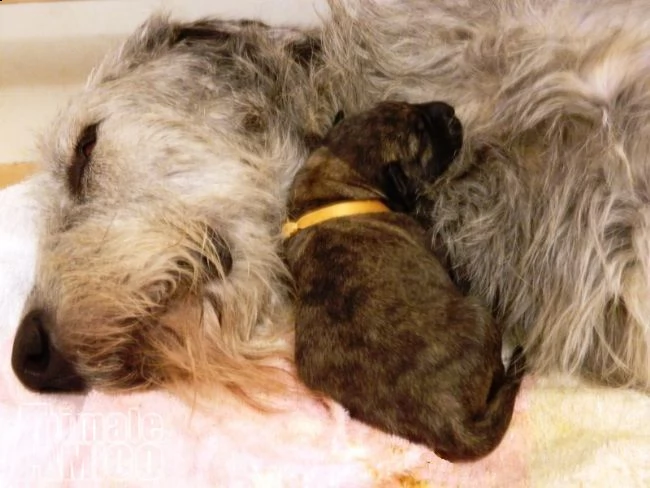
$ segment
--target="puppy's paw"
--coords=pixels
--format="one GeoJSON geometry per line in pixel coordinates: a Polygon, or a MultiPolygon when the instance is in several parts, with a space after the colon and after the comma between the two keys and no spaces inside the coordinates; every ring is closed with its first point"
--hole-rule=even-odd
{"type": "Polygon", "coordinates": [[[513,351],[510,362],[507,372],[508,376],[518,378],[522,378],[526,371],[526,360],[524,352],[523,347],[517,346],[513,351]]]}

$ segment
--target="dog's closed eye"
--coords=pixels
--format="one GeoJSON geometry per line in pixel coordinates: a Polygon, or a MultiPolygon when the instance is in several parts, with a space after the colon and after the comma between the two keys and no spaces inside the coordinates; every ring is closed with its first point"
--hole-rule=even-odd
{"type": "Polygon", "coordinates": [[[82,191],[84,175],[91,160],[97,141],[97,132],[98,124],[93,124],[86,127],[82,131],[75,147],[67,173],[69,188],[73,196],[80,196],[82,191]]]}

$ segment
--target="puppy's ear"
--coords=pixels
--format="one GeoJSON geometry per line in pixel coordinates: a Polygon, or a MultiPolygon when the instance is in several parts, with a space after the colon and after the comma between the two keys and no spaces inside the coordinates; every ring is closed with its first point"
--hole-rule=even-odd
{"type": "Polygon", "coordinates": [[[323,136],[320,135],[313,132],[309,132],[303,135],[303,141],[307,149],[310,153],[314,151],[320,147],[323,143],[323,136]]]}
{"type": "Polygon", "coordinates": [[[111,57],[106,58],[91,75],[91,80],[106,79],[112,79],[117,77],[125,71],[130,71],[136,67],[161,56],[173,43],[176,35],[175,24],[171,22],[168,15],[154,14],[136,29],[134,33],[125,40],[118,52],[111,57]]]}
{"type": "MultiPolygon", "coordinates": [[[[313,132],[309,132],[305,134],[303,139],[307,148],[310,153],[323,145],[326,135],[325,137],[317,134],[313,132]]],[[[332,127],[336,126],[338,123],[344,119],[344,112],[341,110],[336,113],[332,123],[332,127]]]]}
{"type": "Polygon", "coordinates": [[[124,72],[129,71],[160,57],[177,45],[209,44],[213,53],[219,52],[223,58],[230,58],[234,53],[251,52],[250,45],[241,33],[242,21],[200,20],[192,22],[174,22],[165,14],[155,14],[150,17],[125,41],[120,49],[119,54],[105,60],[93,74],[91,79],[112,79],[124,72]]]}
{"type": "Polygon", "coordinates": [[[384,167],[384,191],[388,200],[389,206],[395,210],[402,211],[409,211],[415,208],[417,197],[417,192],[412,180],[404,171],[402,165],[398,162],[392,162],[384,167]]]}

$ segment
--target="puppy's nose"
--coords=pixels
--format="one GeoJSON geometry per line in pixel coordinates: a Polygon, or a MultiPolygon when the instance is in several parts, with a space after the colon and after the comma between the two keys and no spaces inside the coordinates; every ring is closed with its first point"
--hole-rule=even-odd
{"type": "Polygon", "coordinates": [[[460,150],[463,140],[463,128],[461,123],[455,114],[454,108],[445,102],[437,101],[417,105],[418,107],[432,138],[440,145],[444,153],[448,153],[453,156],[460,150]]]}
{"type": "Polygon", "coordinates": [[[462,126],[458,118],[456,117],[454,108],[445,102],[435,101],[419,105],[425,113],[425,116],[436,130],[441,130],[447,133],[450,138],[455,138],[462,137],[462,126]]]}
{"type": "Polygon", "coordinates": [[[12,367],[19,380],[30,390],[41,392],[78,392],[86,390],[87,386],[84,380],[76,372],[73,366],[53,345],[47,331],[47,314],[37,310],[33,310],[26,315],[20,325],[14,341],[12,356],[12,367]]]}
{"type": "Polygon", "coordinates": [[[432,117],[436,118],[441,117],[444,119],[449,119],[455,116],[455,112],[454,108],[450,105],[444,102],[440,101],[434,101],[417,105],[422,109],[428,112],[432,117]]]}

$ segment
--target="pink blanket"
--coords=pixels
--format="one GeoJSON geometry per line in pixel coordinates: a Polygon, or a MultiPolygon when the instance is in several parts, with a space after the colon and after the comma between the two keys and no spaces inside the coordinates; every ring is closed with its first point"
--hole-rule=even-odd
{"type": "Polygon", "coordinates": [[[116,396],[93,392],[86,396],[50,396],[26,392],[12,374],[10,364],[11,344],[23,302],[31,284],[35,246],[34,221],[37,213],[27,191],[32,181],[0,191],[0,359],[0,487],[30,486],[206,486],[317,487],[426,486],[447,487],[591,486],[650,487],[650,397],[639,393],[593,388],[563,379],[527,379],[518,400],[512,425],[503,443],[492,455],[475,464],[455,465],[438,459],[431,451],[387,435],[350,420],[344,409],[334,403],[327,407],[306,397],[286,398],[286,413],[260,414],[225,396],[206,411],[194,410],[162,392],[116,396]]]}

